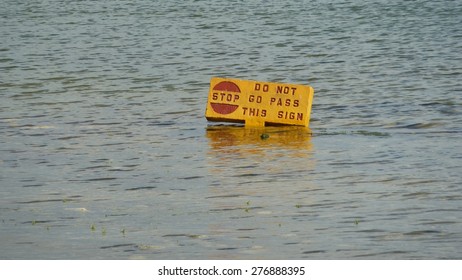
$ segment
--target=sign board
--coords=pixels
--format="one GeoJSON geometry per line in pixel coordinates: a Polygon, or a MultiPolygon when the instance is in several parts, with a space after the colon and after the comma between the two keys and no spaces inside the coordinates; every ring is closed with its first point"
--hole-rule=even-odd
{"type": "Polygon", "coordinates": [[[305,85],[301,85],[278,83],[243,80],[213,77],[211,80],[205,115],[208,121],[216,121],[245,123],[246,126],[262,126],[274,124],[298,125],[308,127],[309,123],[314,91],[312,87],[305,85]]]}

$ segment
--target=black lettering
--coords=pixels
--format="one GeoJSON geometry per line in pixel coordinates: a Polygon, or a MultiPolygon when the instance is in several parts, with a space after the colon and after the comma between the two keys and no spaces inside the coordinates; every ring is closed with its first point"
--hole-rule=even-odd
{"type": "Polygon", "coordinates": [[[277,93],[284,94],[288,94],[289,92],[289,87],[285,86],[277,86],[276,94],[277,93]]]}
{"type": "Polygon", "coordinates": [[[243,111],[243,115],[245,116],[262,117],[266,117],[267,113],[268,112],[264,109],[256,108],[242,107],[243,111]]]}
{"type": "Polygon", "coordinates": [[[263,84],[263,88],[259,83],[256,83],[254,89],[255,91],[259,91],[262,90],[264,92],[268,92],[269,90],[269,85],[267,84],[263,84]]]}
{"type": "Polygon", "coordinates": [[[260,103],[262,102],[262,97],[258,95],[258,96],[255,97],[254,95],[249,95],[249,102],[253,102],[260,103]]]}
{"type": "Polygon", "coordinates": [[[296,89],[295,87],[281,86],[277,86],[276,93],[283,94],[289,94],[291,91],[292,95],[295,95],[296,89]]]}
{"type": "Polygon", "coordinates": [[[302,121],[304,116],[304,114],[302,113],[289,112],[283,111],[278,111],[277,117],[281,119],[285,119],[296,120],[302,121]]]}
{"type": "Polygon", "coordinates": [[[235,102],[237,102],[240,98],[238,94],[234,94],[222,92],[216,92],[212,93],[212,100],[217,101],[235,102]]]}
{"type": "Polygon", "coordinates": [[[295,100],[288,98],[287,99],[279,98],[272,97],[271,99],[270,97],[270,105],[273,105],[289,107],[291,106],[295,107],[299,107],[299,100],[295,100]]]}

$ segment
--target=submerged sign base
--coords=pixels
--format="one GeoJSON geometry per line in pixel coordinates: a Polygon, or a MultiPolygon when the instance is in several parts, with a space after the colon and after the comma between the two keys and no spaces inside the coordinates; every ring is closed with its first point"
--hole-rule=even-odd
{"type": "Polygon", "coordinates": [[[312,86],[278,83],[212,77],[211,81],[205,115],[208,121],[230,122],[245,123],[246,126],[259,126],[283,124],[290,125],[295,125],[308,127],[309,123],[314,91],[312,86]]]}

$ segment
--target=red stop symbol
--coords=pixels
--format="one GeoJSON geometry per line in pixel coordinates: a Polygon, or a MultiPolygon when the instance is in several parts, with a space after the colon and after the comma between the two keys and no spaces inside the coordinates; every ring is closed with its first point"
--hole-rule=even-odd
{"type": "Polygon", "coordinates": [[[229,81],[222,81],[217,84],[213,87],[211,99],[210,105],[215,112],[224,115],[232,113],[237,110],[239,106],[238,104],[240,97],[240,90],[238,86],[234,83],[229,81]]]}

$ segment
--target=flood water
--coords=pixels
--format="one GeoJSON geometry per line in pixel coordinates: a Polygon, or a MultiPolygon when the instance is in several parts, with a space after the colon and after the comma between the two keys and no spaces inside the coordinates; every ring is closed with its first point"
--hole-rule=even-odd
{"type": "Polygon", "coordinates": [[[462,251],[462,1],[335,0],[331,1],[219,1],[166,1],[156,0],[84,1],[52,0],[43,1],[3,0],[0,9],[0,259],[461,259],[462,251]],[[207,122],[204,116],[210,79],[214,76],[311,85],[315,91],[310,128],[288,127],[254,128],[207,122]]]}

